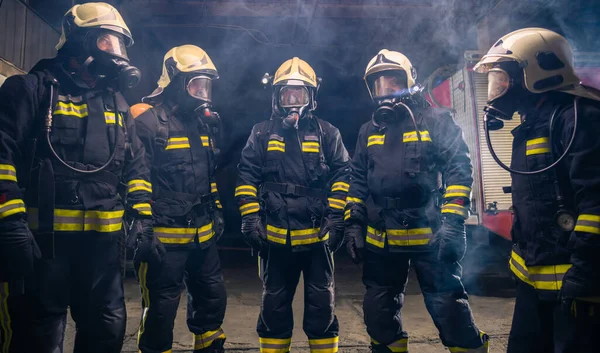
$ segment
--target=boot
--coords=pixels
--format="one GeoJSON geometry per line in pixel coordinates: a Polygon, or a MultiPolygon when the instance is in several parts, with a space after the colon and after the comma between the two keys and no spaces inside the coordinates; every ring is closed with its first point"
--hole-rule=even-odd
{"type": "Polygon", "coordinates": [[[196,350],[194,350],[194,353],[224,353],[225,351],[224,347],[225,339],[217,339],[213,341],[213,342],[210,346],[202,349],[196,350]]]}
{"type": "Polygon", "coordinates": [[[371,352],[376,353],[392,353],[391,349],[385,345],[379,344],[373,344],[372,342],[369,348],[370,348],[371,352]]]}

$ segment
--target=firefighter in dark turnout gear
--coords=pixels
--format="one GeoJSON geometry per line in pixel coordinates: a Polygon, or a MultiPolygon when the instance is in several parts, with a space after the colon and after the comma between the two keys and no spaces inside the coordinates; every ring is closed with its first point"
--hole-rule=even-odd
{"type": "Polygon", "coordinates": [[[292,302],[300,274],[304,273],[305,295],[304,330],[308,337],[311,352],[333,353],[338,351],[338,322],[334,312],[334,281],[333,252],[337,250],[343,241],[343,210],[349,185],[347,169],[349,157],[337,128],[313,115],[319,83],[314,71],[305,61],[295,57],[281,64],[273,78],[273,112],[271,120],[256,124],[243,150],[239,167],[239,178],[235,193],[242,217],[242,232],[249,245],[260,254],[259,272],[263,283],[262,306],[257,328],[261,352],[290,352],[293,324],[292,302]]]}
{"type": "Polygon", "coordinates": [[[131,111],[135,117],[139,108],[145,109],[135,120],[137,133],[145,146],[147,161],[151,168],[151,180],[153,184],[152,206],[154,217],[154,242],[166,249],[158,263],[138,256],[134,258],[135,266],[142,293],[142,303],[144,310],[139,333],[139,350],[143,353],[160,353],[172,350],[174,322],[184,283],[188,293],[187,324],[194,337],[194,352],[223,352],[225,333],[221,327],[224,318],[227,299],[217,246],[217,242],[223,231],[223,216],[214,174],[216,149],[214,135],[219,126],[218,113],[210,111],[212,81],[218,79],[217,70],[207,53],[197,46],[184,45],[170,49],[165,56],[163,63],[163,73],[158,82],[158,88],[143,101],[156,103],[154,107],[135,105],[131,111]]]}
{"type": "Polygon", "coordinates": [[[41,60],[28,74],[10,77],[0,89],[0,323],[0,352],[51,353],[61,351],[68,306],[77,326],[74,352],[120,352],[125,334],[126,316],[120,264],[120,241],[123,230],[122,221],[125,210],[139,223],[151,219],[149,170],[145,163],[143,146],[136,136],[133,121],[127,118],[128,106],[119,91],[139,79],[139,71],[129,64],[125,48],[133,43],[129,30],[118,12],[110,5],[103,3],[90,3],[75,6],[65,14],[57,58],[41,60]],[[127,186],[126,208],[118,193],[120,182],[127,186]]]}
{"type": "Polygon", "coordinates": [[[408,335],[403,329],[400,315],[410,263],[415,266],[427,309],[440,333],[441,342],[452,352],[488,352],[487,336],[475,327],[467,296],[460,279],[461,268],[458,262],[463,256],[466,248],[464,222],[467,217],[472,180],[472,170],[468,148],[463,139],[461,130],[448,112],[426,106],[417,99],[416,73],[410,61],[401,53],[383,49],[368,63],[364,80],[377,107],[372,119],[361,127],[351,169],[351,180],[345,213],[346,228],[345,233],[348,251],[356,263],[364,259],[363,280],[366,287],[364,302],[365,323],[372,342],[372,350],[378,352],[408,352],[408,335]],[[369,195],[374,204],[367,209],[369,195]]]}
{"type": "Polygon", "coordinates": [[[512,232],[513,248],[510,261],[510,268],[518,280],[516,304],[508,346],[508,353],[565,352],[589,353],[598,351],[597,335],[600,330],[600,209],[600,142],[597,135],[600,130],[600,91],[581,85],[573,70],[573,53],[567,40],[555,32],[540,28],[526,28],[507,34],[496,43],[475,67],[476,71],[488,74],[488,104],[485,118],[488,129],[502,126],[501,119],[510,119],[516,111],[520,114],[522,123],[512,131],[514,137],[511,164],[514,219],[512,232]]]}

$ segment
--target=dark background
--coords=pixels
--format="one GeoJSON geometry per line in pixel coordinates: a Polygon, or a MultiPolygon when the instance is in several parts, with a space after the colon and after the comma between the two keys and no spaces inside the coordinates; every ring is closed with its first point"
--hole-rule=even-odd
{"type": "MultiPolygon", "coordinates": [[[[281,63],[295,55],[307,61],[324,81],[319,93],[317,115],[338,126],[349,151],[353,150],[359,126],[369,119],[372,106],[362,78],[367,63],[382,48],[400,51],[409,57],[418,71],[418,81],[424,82],[431,73],[441,66],[460,67],[465,50],[485,51],[499,37],[515,29],[536,26],[552,29],[566,36],[571,42],[576,52],[595,52],[600,50],[600,1],[594,0],[499,0],[264,0],[195,1],[177,0],[125,0],[108,2],[117,7],[130,27],[136,43],[129,51],[132,62],[142,70],[144,76],[140,85],[126,95],[131,105],[153,90],[160,74],[163,54],[175,45],[193,44],[205,49],[217,67],[220,77],[214,86],[214,104],[224,121],[223,161],[218,176],[219,189],[227,215],[228,232],[238,233],[239,217],[233,198],[237,162],[252,125],[269,117],[271,92],[259,82],[265,72],[273,73],[281,63]]],[[[55,28],[59,29],[63,14],[74,4],[87,1],[55,0],[28,0],[28,5],[55,28]]]]}

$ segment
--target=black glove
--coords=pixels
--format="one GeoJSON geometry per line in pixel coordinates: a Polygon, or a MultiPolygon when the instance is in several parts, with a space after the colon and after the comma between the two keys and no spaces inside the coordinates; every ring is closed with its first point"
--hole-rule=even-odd
{"type": "Polygon", "coordinates": [[[444,217],[443,222],[440,228],[429,241],[429,245],[433,247],[437,253],[438,260],[450,263],[458,262],[464,257],[466,250],[466,231],[463,218],[457,215],[448,214],[444,217]]]}
{"type": "Polygon", "coordinates": [[[346,243],[346,248],[348,253],[351,257],[353,262],[357,264],[361,262],[364,256],[365,240],[365,236],[364,227],[359,224],[355,224],[348,225],[344,230],[344,239],[346,243]]]}
{"type": "Polygon", "coordinates": [[[343,215],[339,213],[339,215],[331,213],[325,218],[322,226],[318,235],[319,239],[323,239],[329,232],[329,237],[327,241],[327,244],[331,252],[335,252],[340,248],[343,243],[344,237],[344,224],[343,215]]]}
{"type": "Polygon", "coordinates": [[[585,301],[585,298],[596,298],[600,297],[600,271],[597,270],[600,268],[600,261],[593,258],[588,253],[588,256],[572,253],[570,262],[573,264],[565,274],[562,281],[562,286],[560,292],[561,305],[565,311],[572,311],[572,306],[576,299],[585,301]]]}
{"type": "Polygon", "coordinates": [[[242,217],[241,231],[244,237],[245,242],[253,249],[259,252],[265,251],[268,246],[266,235],[266,231],[262,224],[260,217],[258,213],[252,213],[242,217]]]}
{"type": "Polygon", "coordinates": [[[216,242],[218,242],[222,236],[224,232],[225,227],[224,225],[224,221],[223,212],[219,209],[218,209],[214,212],[213,217],[213,228],[215,233],[214,240],[216,242]]]}
{"type": "Polygon", "coordinates": [[[156,265],[161,263],[163,258],[166,253],[166,250],[164,246],[157,237],[153,234],[153,221],[150,219],[143,219],[139,220],[135,220],[133,226],[132,232],[136,237],[137,243],[134,255],[134,262],[137,269],[142,261],[156,265]]]}
{"type": "Polygon", "coordinates": [[[0,222],[0,282],[24,278],[33,271],[34,259],[38,259],[42,256],[40,250],[25,220],[21,219],[0,222]]]}

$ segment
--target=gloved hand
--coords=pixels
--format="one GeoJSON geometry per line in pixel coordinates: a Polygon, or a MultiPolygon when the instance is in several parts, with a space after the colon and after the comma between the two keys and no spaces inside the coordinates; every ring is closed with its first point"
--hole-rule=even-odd
{"type": "Polygon", "coordinates": [[[344,222],[342,214],[336,214],[330,213],[324,220],[323,224],[318,235],[319,239],[323,239],[329,232],[329,238],[327,242],[329,249],[333,252],[337,251],[343,243],[344,237],[344,222]]]}
{"type": "Polygon", "coordinates": [[[157,237],[153,234],[153,221],[150,219],[143,219],[139,220],[135,220],[132,229],[136,237],[137,243],[134,255],[134,262],[137,269],[142,261],[157,265],[161,263],[163,258],[166,253],[166,250],[164,246],[157,237]]]}
{"type": "Polygon", "coordinates": [[[353,262],[356,264],[360,263],[364,257],[365,239],[366,233],[365,235],[364,227],[359,224],[355,223],[348,226],[344,229],[344,239],[346,243],[346,248],[348,253],[351,257],[353,262]]]}
{"type": "Polygon", "coordinates": [[[571,257],[571,262],[573,265],[565,274],[562,281],[562,286],[559,294],[563,311],[573,313],[573,306],[576,300],[581,300],[585,301],[585,298],[600,298],[600,273],[598,273],[599,264],[595,260],[585,261],[574,254],[571,257]]]}
{"type": "Polygon", "coordinates": [[[13,220],[0,222],[0,282],[24,278],[33,271],[34,260],[41,258],[41,252],[25,220],[23,219],[13,220]]]}
{"type": "Polygon", "coordinates": [[[457,215],[449,214],[444,217],[443,222],[440,228],[429,241],[430,246],[434,247],[434,251],[437,251],[437,256],[438,260],[450,263],[458,262],[464,257],[466,250],[466,230],[464,224],[464,219],[457,215]]]}
{"type": "Polygon", "coordinates": [[[215,233],[214,240],[216,242],[218,242],[222,236],[224,232],[224,218],[223,213],[221,209],[216,209],[216,210],[213,215],[213,228],[215,233]]]}
{"type": "Polygon", "coordinates": [[[262,224],[260,217],[258,213],[252,213],[242,217],[241,231],[244,237],[245,242],[253,249],[259,252],[265,251],[268,247],[267,239],[266,235],[266,231],[262,224]]]}

